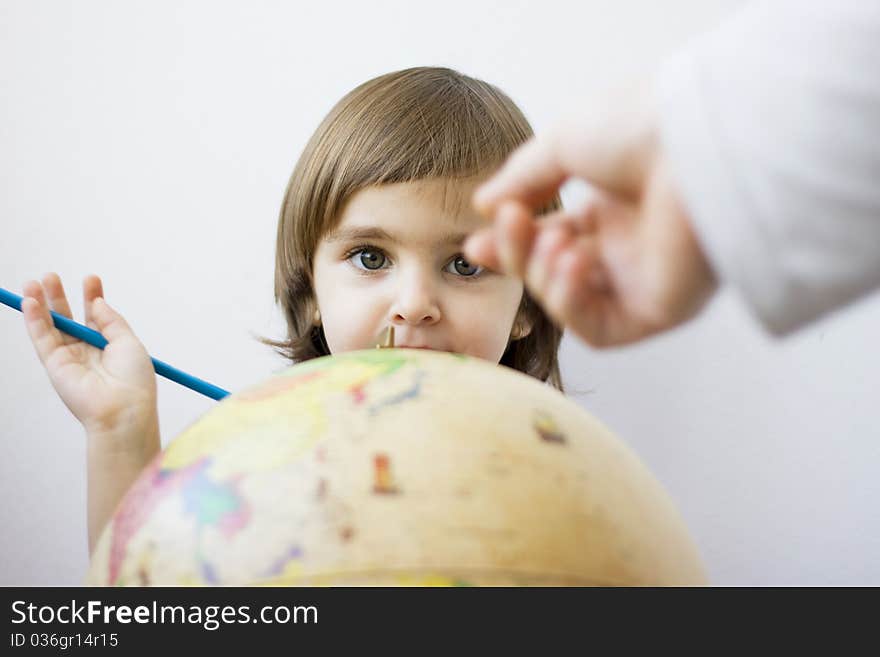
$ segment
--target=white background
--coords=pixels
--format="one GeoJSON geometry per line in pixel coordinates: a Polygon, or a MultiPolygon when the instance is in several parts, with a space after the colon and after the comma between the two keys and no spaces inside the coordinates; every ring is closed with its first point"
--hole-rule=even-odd
{"type": "MultiPolygon", "coordinates": [[[[285,365],[249,334],[281,336],[282,320],[272,301],[273,255],[277,214],[290,171],[318,121],[345,92],[375,75],[415,65],[445,65],[499,85],[521,106],[538,131],[580,98],[630,75],[651,74],[665,55],[739,6],[735,0],[689,0],[393,2],[61,2],[0,0],[0,285],[19,293],[24,280],[59,271],[81,319],[81,279],[93,271],[104,277],[107,299],[125,314],[153,356],[235,392],[285,365]]],[[[635,450],[668,489],[693,533],[714,584],[880,584],[880,508],[878,419],[880,302],[874,297],[781,343],[765,336],[734,297],[722,294],[699,320],[674,333],[634,348],[599,353],[567,337],[561,353],[564,378],[576,401],[606,423],[635,450]]],[[[0,585],[77,585],[87,569],[84,435],[52,388],[26,336],[20,314],[0,306],[0,585]]],[[[165,444],[215,403],[160,378],[160,419],[165,444]]]]}

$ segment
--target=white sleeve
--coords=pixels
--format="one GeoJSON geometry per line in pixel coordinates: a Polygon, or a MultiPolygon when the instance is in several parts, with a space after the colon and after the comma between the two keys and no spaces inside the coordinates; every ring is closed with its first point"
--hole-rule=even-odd
{"type": "Polygon", "coordinates": [[[714,32],[695,40],[666,63],[657,80],[661,141],[700,242],[720,278],[736,288],[769,331],[785,334],[880,287],[880,3],[876,0],[836,0],[824,2],[798,1],[751,4],[714,32]]]}

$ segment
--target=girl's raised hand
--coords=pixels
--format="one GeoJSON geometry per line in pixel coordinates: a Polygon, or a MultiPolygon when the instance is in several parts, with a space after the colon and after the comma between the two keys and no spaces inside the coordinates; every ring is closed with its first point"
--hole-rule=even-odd
{"type": "Polygon", "coordinates": [[[157,389],[154,369],[149,355],[124,319],[104,301],[102,282],[97,276],[88,276],[83,283],[85,324],[101,333],[109,341],[103,351],[59,331],[53,324],[49,309],[72,320],[72,314],[58,274],[49,273],[41,281],[28,281],[23,287],[22,311],[28,333],[56,391],[89,435],[134,435],[140,429],[155,423],[157,414],[157,389]]]}

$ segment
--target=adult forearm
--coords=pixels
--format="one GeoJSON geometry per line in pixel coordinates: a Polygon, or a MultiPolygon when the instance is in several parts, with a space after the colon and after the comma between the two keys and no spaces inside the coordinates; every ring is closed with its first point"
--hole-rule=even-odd
{"type": "Polygon", "coordinates": [[[673,172],[702,245],[724,281],[737,289],[767,328],[779,334],[789,332],[880,286],[880,262],[875,249],[880,240],[880,188],[876,183],[880,170],[880,79],[875,73],[880,56],[880,8],[875,3],[841,0],[837,2],[755,2],[716,31],[699,39],[668,62],[658,82],[662,138],[673,172]]]}

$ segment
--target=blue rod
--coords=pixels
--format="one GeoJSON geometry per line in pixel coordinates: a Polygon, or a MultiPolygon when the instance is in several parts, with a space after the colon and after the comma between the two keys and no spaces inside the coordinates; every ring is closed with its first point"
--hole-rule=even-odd
{"type": "MultiPolygon", "coordinates": [[[[156,373],[166,378],[202,394],[212,399],[219,400],[229,395],[229,392],[175,368],[155,358],[151,358],[156,373]]],[[[91,345],[103,350],[108,343],[107,339],[99,332],[76,322],[54,312],[50,311],[55,327],[59,330],[91,345]]],[[[0,287],[0,302],[20,312],[21,308],[22,297],[0,287]]]]}

